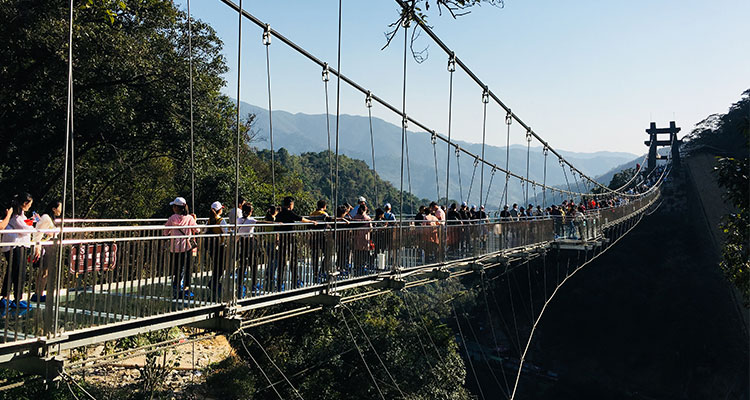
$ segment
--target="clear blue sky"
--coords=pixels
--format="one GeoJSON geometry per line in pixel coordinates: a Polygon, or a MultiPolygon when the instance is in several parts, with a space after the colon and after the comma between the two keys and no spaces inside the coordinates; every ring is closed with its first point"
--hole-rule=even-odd
{"type": "MultiPolygon", "coordinates": [[[[685,134],[710,113],[724,112],[750,85],[750,45],[746,42],[750,0],[593,1],[507,0],[503,9],[484,6],[456,20],[432,13],[430,21],[435,31],[506,104],[555,148],[589,152],[603,150],[644,153],[645,130],[651,120],[662,126],[674,119],[685,134]]],[[[403,36],[382,52],[387,25],[397,17],[397,3],[388,1],[344,0],[341,72],[395,105],[401,105],[403,36]]],[[[290,1],[245,1],[244,8],[330,65],[336,65],[337,5],[336,0],[290,1]]],[[[270,49],[274,109],[308,113],[323,113],[325,108],[320,69],[275,39],[270,49]]],[[[447,56],[424,34],[417,45],[429,48],[429,61],[418,65],[410,57],[408,66],[407,113],[443,134],[447,126],[448,92],[447,56]]],[[[261,41],[261,29],[244,20],[243,32],[241,100],[266,107],[265,51],[261,41]]],[[[225,44],[224,52],[230,67],[225,93],[236,96],[237,52],[237,14],[217,0],[191,0],[192,15],[213,25],[225,44]]],[[[462,73],[455,74],[453,136],[466,141],[481,142],[481,90],[462,73]]],[[[496,105],[488,110],[487,143],[505,145],[504,112],[496,105]]],[[[366,115],[363,96],[342,84],[342,113],[366,115]]],[[[377,105],[372,114],[398,124],[401,120],[377,105]]],[[[524,143],[524,133],[516,127],[512,133],[511,143],[524,143]]],[[[331,110],[335,111],[335,79],[330,82],[331,110]]],[[[175,1],[185,10],[186,0],[175,1]]]]}

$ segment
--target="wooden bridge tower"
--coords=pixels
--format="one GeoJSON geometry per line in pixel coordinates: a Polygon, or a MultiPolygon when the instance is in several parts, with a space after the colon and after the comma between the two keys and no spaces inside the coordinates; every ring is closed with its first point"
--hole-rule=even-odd
{"type": "Polygon", "coordinates": [[[671,155],[673,167],[678,168],[680,164],[679,147],[681,142],[677,137],[677,133],[680,132],[681,128],[676,126],[675,121],[670,121],[670,126],[667,128],[657,128],[655,122],[651,122],[649,129],[645,129],[649,136],[649,140],[644,142],[649,148],[647,170],[648,173],[656,167],[656,161],[660,159],[667,159],[667,156],[658,155],[657,148],[671,146],[672,155],[671,155]],[[669,134],[669,140],[658,140],[658,134],[669,134]]]}

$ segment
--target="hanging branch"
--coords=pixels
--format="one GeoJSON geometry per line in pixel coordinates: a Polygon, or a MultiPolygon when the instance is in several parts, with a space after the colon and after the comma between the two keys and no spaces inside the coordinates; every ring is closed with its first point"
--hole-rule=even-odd
{"type": "MultiPolygon", "coordinates": [[[[472,7],[479,6],[486,4],[500,8],[504,8],[504,0],[410,0],[404,1],[396,0],[401,6],[399,18],[387,26],[390,30],[384,33],[386,40],[386,44],[380,49],[383,50],[389,46],[401,27],[415,20],[419,20],[426,24],[429,17],[427,13],[433,3],[437,5],[438,15],[442,17],[444,8],[451,17],[455,19],[470,13],[472,7]]],[[[417,49],[415,45],[423,30],[418,27],[413,30],[410,41],[410,50],[415,61],[420,64],[427,60],[429,55],[429,45],[421,49],[417,49]]]]}

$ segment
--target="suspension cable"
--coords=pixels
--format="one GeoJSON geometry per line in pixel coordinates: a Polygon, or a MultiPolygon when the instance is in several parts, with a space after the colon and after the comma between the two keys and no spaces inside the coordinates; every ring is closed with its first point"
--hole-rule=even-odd
{"type": "MultiPolygon", "coordinates": [[[[400,211],[399,216],[399,233],[398,244],[400,250],[402,248],[403,240],[403,218],[405,211],[403,200],[404,158],[406,135],[408,120],[406,116],[406,101],[407,79],[407,42],[409,19],[407,14],[403,20],[404,36],[403,63],[403,78],[402,101],[402,130],[401,153],[400,189],[399,200],[400,211]]],[[[400,270],[401,264],[401,257],[397,257],[396,267],[400,270]]],[[[407,7],[403,7],[403,12],[406,13],[408,9],[407,7]]]]}
{"type": "Polygon", "coordinates": [[[191,202],[190,206],[194,213],[195,211],[195,167],[194,144],[194,120],[193,87],[193,59],[192,42],[191,1],[187,0],[188,39],[189,61],[189,115],[190,143],[191,165],[191,202]]]}
{"type": "Polygon", "coordinates": [[[460,159],[459,157],[460,153],[460,149],[456,144],[455,152],[457,168],[459,184],[459,190],[460,200],[463,201],[462,186],[461,178],[460,159]]]}
{"type": "MultiPolygon", "coordinates": [[[[322,66],[324,63],[292,41],[275,31],[270,30],[270,34],[274,36],[311,61],[322,66]]],[[[381,98],[373,94],[373,99],[391,111],[401,116],[402,118],[415,124],[426,132],[433,130],[411,117],[406,115],[403,111],[385,101],[381,98]]],[[[239,11],[252,22],[261,27],[267,26],[253,15],[245,11],[241,11],[237,5],[231,0],[219,0],[235,10],[239,11]]],[[[341,74],[336,70],[331,69],[331,73],[336,74],[339,79],[342,80],[361,93],[366,94],[367,90],[352,80],[341,74]]],[[[525,181],[524,177],[502,168],[486,160],[479,160],[489,166],[493,166],[509,175],[525,181]]],[[[510,113],[511,119],[515,119],[523,128],[528,127],[514,114],[510,113]]],[[[475,158],[479,158],[479,156],[473,154],[465,149],[459,149],[468,155],[475,158]]],[[[455,143],[449,142],[443,135],[438,135],[438,139],[445,141],[457,147],[455,143]]],[[[629,195],[631,194],[616,193],[622,196],[629,197],[639,197],[641,194],[629,195]]],[[[489,97],[499,103],[499,99],[489,90],[489,97]]],[[[532,136],[539,139],[541,142],[549,147],[547,143],[541,140],[536,133],[532,131],[532,136]]],[[[424,26],[423,22],[417,17],[412,15],[411,18],[420,21],[420,26],[424,26]]],[[[456,63],[465,69],[465,65],[462,64],[460,60],[456,59],[456,63]]],[[[597,194],[599,196],[606,195],[613,190],[606,188],[607,193],[597,194]]],[[[593,183],[600,185],[597,181],[592,180],[593,183]]],[[[505,106],[506,112],[511,110],[505,106]]],[[[424,30],[431,33],[429,28],[424,30]]],[[[550,148],[556,155],[561,156],[550,148]]],[[[400,0],[396,0],[401,4],[404,4],[400,0]]],[[[476,78],[471,73],[471,78],[476,78]]],[[[563,162],[568,162],[563,157],[563,162]]]]}
{"type": "Polygon", "coordinates": [[[373,177],[373,181],[375,196],[375,205],[380,205],[379,200],[377,176],[376,168],[375,163],[375,152],[374,139],[372,119],[372,96],[369,91],[365,101],[365,103],[368,110],[368,117],[370,134],[371,144],[372,166],[373,172],[375,176],[373,177]]]}
{"type": "Polygon", "coordinates": [[[530,131],[531,133],[531,128],[528,128],[528,129],[526,133],[527,149],[526,176],[527,181],[525,183],[525,202],[527,205],[529,204],[528,199],[529,190],[528,190],[530,159],[530,150],[531,136],[530,131]]]}
{"type": "MultiPolygon", "coordinates": [[[[489,101],[488,89],[489,88],[485,87],[482,94],[483,111],[482,132],[482,138],[481,157],[484,161],[485,155],[486,129],[487,109],[487,105],[489,101]]],[[[483,198],[484,169],[485,163],[482,163],[480,175],[480,187],[479,200],[480,208],[483,203],[484,199],[483,198]]]]}
{"type": "Polygon", "coordinates": [[[461,340],[463,346],[471,369],[472,373],[473,374],[482,399],[485,399],[485,397],[477,374],[474,368],[473,362],[469,353],[463,333],[461,328],[459,319],[456,312],[455,305],[451,302],[452,311],[454,315],[461,340]]]}
{"type": "Polygon", "coordinates": [[[565,178],[566,183],[568,190],[569,193],[572,193],[571,186],[570,186],[566,171],[562,160],[560,157],[558,160],[559,162],[565,178]]]}
{"type": "MultiPolygon", "coordinates": [[[[334,214],[338,213],[339,189],[339,147],[340,125],[340,93],[341,75],[337,72],[336,103],[336,119],[335,142],[335,189],[333,194],[334,210],[334,214]]],[[[337,48],[337,71],[340,71],[341,65],[342,19],[342,0],[338,1],[338,25],[337,48]]],[[[338,221],[335,219],[333,226],[333,255],[338,251],[338,221]]],[[[333,284],[335,284],[335,279],[332,280],[332,275],[328,274],[327,290],[330,291],[333,284]]]]}
{"type": "MultiPolygon", "coordinates": [[[[72,91],[73,81],[72,55],[73,39],[73,23],[74,1],[70,0],[69,19],[68,56],[68,81],[66,117],[65,144],[63,170],[63,180],[62,207],[60,218],[59,235],[59,239],[57,245],[57,269],[55,287],[60,287],[64,257],[63,254],[63,242],[65,234],[65,223],[68,176],[68,160],[70,152],[70,139],[72,127],[72,115],[71,111],[73,107],[72,91]]],[[[54,313],[53,334],[57,334],[59,326],[59,316],[60,296],[54,296],[54,313]]]]}
{"type": "Polygon", "coordinates": [[[542,203],[543,207],[544,208],[546,209],[546,187],[547,167],[548,149],[545,145],[543,149],[544,161],[543,183],[542,187],[543,197],[542,203]]]}
{"type": "Polygon", "coordinates": [[[334,195],[334,187],[333,168],[332,153],[331,140],[330,123],[329,100],[328,83],[330,78],[329,75],[329,68],[327,63],[325,63],[322,73],[322,79],[324,83],[325,100],[326,118],[326,128],[327,134],[328,154],[329,172],[330,188],[330,194],[332,198],[334,195]]]}
{"type": "Polygon", "coordinates": [[[266,372],[261,366],[249,350],[244,342],[241,338],[240,341],[245,351],[250,358],[269,384],[278,397],[283,400],[283,398],[276,387],[274,383],[271,381],[266,372]]]}
{"type": "Polygon", "coordinates": [[[351,330],[346,319],[344,312],[342,310],[341,314],[340,314],[346,328],[353,343],[358,352],[363,363],[377,390],[382,400],[386,400],[367,362],[364,357],[364,355],[361,349],[357,343],[351,330]]]}
{"type": "Polygon", "coordinates": [[[472,176],[470,183],[469,189],[466,202],[469,203],[474,180],[476,171],[479,163],[479,161],[476,157],[473,162],[474,166],[472,176]]]}
{"type": "Polygon", "coordinates": [[[270,26],[267,23],[265,29],[262,35],[262,41],[265,47],[266,51],[267,86],[268,94],[268,105],[269,127],[269,133],[271,153],[272,191],[272,204],[276,205],[276,193],[275,170],[275,151],[273,143],[272,105],[271,75],[270,64],[270,47],[271,43],[270,26]]]}
{"type": "Polygon", "coordinates": [[[488,201],[490,192],[494,178],[496,172],[496,168],[493,167],[491,171],[491,173],[490,182],[489,182],[485,197],[485,202],[487,202],[488,201]]]}
{"type": "Polygon", "coordinates": [[[436,202],[439,202],[440,198],[439,177],[437,152],[436,147],[436,133],[433,131],[430,139],[433,149],[435,169],[436,192],[437,197],[436,198],[436,202]]]}
{"type": "Polygon", "coordinates": [[[406,398],[405,394],[401,390],[397,382],[393,377],[380,356],[377,350],[370,340],[369,337],[360,323],[356,315],[346,304],[342,304],[343,308],[348,311],[352,316],[355,322],[359,328],[365,339],[388,376],[400,394],[402,398],[406,398]]]}
{"type": "MultiPolygon", "coordinates": [[[[414,16],[414,19],[422,30],[446,53],[455,57],[456,62],[479,87],[483,88],[487,85],[480,80],[477,76],[462,60],[455,56],[455,54],[434,32],[430,26],[419,16],[414,16]]],[[[498,105],[511,115],[523,128],[530,130],[532,136],[542,144],[550,148],[553,154],[559,157],[566,164],[574,169],[583,176],[585,175],[568,161],[559,153],[556,151],[545,141],[517,116],[511,113],[509,107],[505,104],[490,90],[489,95],[494,101],[498,105]]],[[[617,194],[624,195],[621,193],[617,193],[593,179],[591,180],[608,192],[615,192],[612,194],[617,194]]],[[[407,6],[404,0],[395,0],[400,6],[406,8],[407,6]]]]}
{"type": "MultiPolygon", "coordinates": [[[[571,173],[574,179],[578,193],[581,194],[584,192],[581,192],[580,188],[576,175],[575,171],[571,168],[571,173]]],[[[582,198],[582,195],[581,196],[582,198]]]]}
{"type": "Polygon", "coordinates": [[[512,111],[508,110],[505,118],[505,122],[507,126],[506,145],[506,163],[505,170],[506,174],[505,181],[505,185],[503,193],[504,197],[504,204],[507,205],[508,203],[508,187],[510,175],[509,162],[509,142],[512,120],[513,122],[512,115],[513,117],[512,111]]]}
{"type": "MultiPolygon", "coordinates": [[[[556,287],[546,300],[539,314],[538,314],[533,322],[530,334],[524,350],[521,355],[518,370],[510,400],[516,399],[515,397],[526,356],[530,347],[535,331],[547,307],[555,296],[560,288],[572,277],[583,268],[599,257],[605,251],[601,251],[579,266],[571,273],[566,275],[564,279],[556,285],[556,287]]],[[[610,247],[618,242],[618,241],[639,224],[643,217],[642,214],[637,222],[632,226],[622,235],[621,235],[611,243],[608,247],[610,247]]]]}
{"type": "Polygon", "coordinates": [[[261,349],[266,357],[287,383],[292,389],[299,398],[304,400],[303,398],[295,386],[291,382],[284,373],[273,360],[259,341],[251,334],[243,331],[241,335],[250,337],[261,349]]]}
{"type": "MultiPolygon", "coordinates": [[[[239,203],[239,182],[240,150],[241,125],[240,120],[240,98],[241,88],[242,32],[242,0],[239,0],[238,25],[238,60],[237,69],[236,126],[236,148],[235,171],[235,208],[239,203]]],[[[239,246],[237,233],[239,216],[236,215],[234,219],[234,228],[232,232],[233,241],[232,264],[233,269],[237,265],[239,246]]],[[[233,297],[233,302],[236,303],[237,299],[237,291],[232,289],[233,297]]]]}
{"type": "MultiPolygon", "coordinates": [[[[480,276],[482,287],[482,292],[486,308],[488,318],[488,322],[492,336],[495,348],[499,348],[499,347],[491,315],[487,298],[487,283],[483,272],[480,276]]],[[[501,372],[505,386],[503,389],[503,393],[507,399],[509,397],[508,391],[509,393],[510,388],[504,369],[506,368],[502,367],[501,372]]],[[[493,374],[494,377],[494,371],[493,374]]]]}
{"type": "Polygon", "coordinates": [[[453,81],[453,75],[455,71],[455,59],[454,54],[451,54],[448,61],[449,81],[449,90],[448,113],[448,126],[447,133],[448,137],[447,144],[447,163],[446,186],[446,202],[445,204],[447,210],[450,197],[449,193],[450,173],[451,147],[452,110],[453,81]]]}

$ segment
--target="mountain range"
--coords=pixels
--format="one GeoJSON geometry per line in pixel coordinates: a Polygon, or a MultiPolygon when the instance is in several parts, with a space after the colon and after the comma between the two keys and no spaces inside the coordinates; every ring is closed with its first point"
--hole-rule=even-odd
{"type": "MultiPolygon", "coordinates": [[[[446,194],[446,167],[448,152],[447,145],[439,140],[433,148],[429,133],[407,130],[408,154],[409,164],[404,163],[404,188],[420,197],[431,199],[444,198],[446,194]],[[438,164],[437,175],[439,194],[436,184],[435,156],[438,164]]],[[[328,150],[328,137],[325,114],[292,113],[281,110],[273,110],[274,149],[278,151],[282,147],[294,154],[328,150]]],[[[380,176],[398,188],[401,180],[401,127],[373,116],[372,121],[373,138],[375,145],[375,169],[380,176]]],[[[370,122],[367,116],[340,115],[340,128],[339,152],[352,158],[364,160],[372,167],[372,152],[370,132],[370,122]]],[[[451,149],[450,198],[476,204],[480,201],[481,163],[475,170],[473,159],[462,153],[458,160],[451,149]]],[[[602,151],[591,153],[557,151],[587,175],[595,177],[609,173],[614,168],[641,158],[631,153],[602,151]]],[[[492,176],[490,167],[485,166],[483,192],[488,209],[496,209],[502,203],[505,175],[498,171],[492,176]]],[[[241,101],[240,109],[241,115],[256,114],[254,128],[258,142],[252,144],[259,148],[269,148],[268,110],[241,101]]],[[[546,184],[563,187],[570,185],[572,190],[585,189],[579,177],[574,177],[569,170],[563,171],[558,161],[550,156],[546,164],[546,184]]],[[[529,177],[538,182],[544,181],[544,158],[542,146],[531,146],[529,153],[529,177]]],[[[527,148],[521,145],[511,145],[509,151],[510,171],[526,176],[527,148]]],[[[499,167],[504,167],[506,158],[506,147],[485,145],[485,158],[496,162],[499,167]]],[[[508,185],[508,203],[524,202],[525,190],[517,179],[511,178],[508,185]]],[[[456,141],[459,146],[475,154],[481,154],[481,144],[456,141]]],[[[329,115],[332,149],[334,145],[335,115],[329,115]]],[[[534,188],[529,187],[529,198],[534,196],[534,188]]],[[[610,180],[601,180],[606,184],[610,180]]]]}

